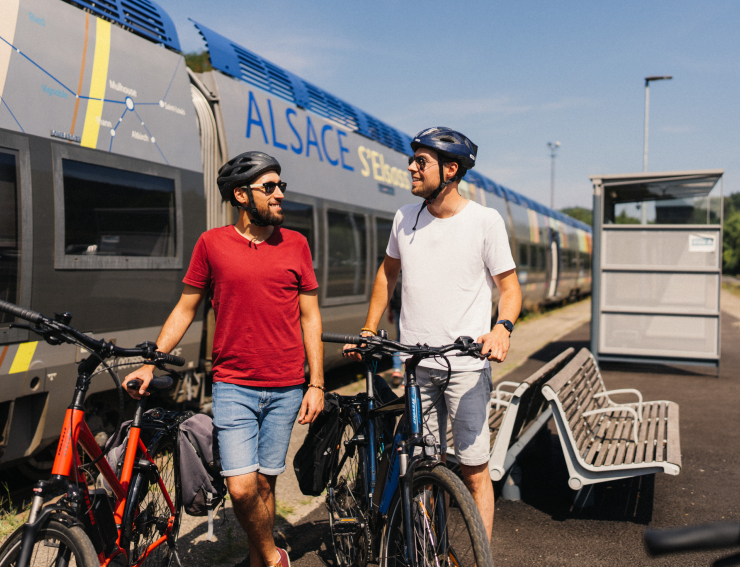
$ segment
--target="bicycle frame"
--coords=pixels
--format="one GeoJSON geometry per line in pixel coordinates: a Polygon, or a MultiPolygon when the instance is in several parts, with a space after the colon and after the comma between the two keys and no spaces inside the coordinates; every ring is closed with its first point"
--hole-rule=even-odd
{"type": "MultiPolygon", "coordinates": [[[[422,411],[419,387],[416,381],[416,368],[422,357],[413,356],[405,362],[407,379],[404,416],[410,416],[407,425],[408,434],[397,428],[393,442],[391,457],[380,501],[376,509],[378,514],[370,514],[368,521],[374,523],[384,518],[400,485],[403,508],[404,530],[408,539],[413,532],[412,499],[411,494],[412,482],[415,471],[420,465],[432,468],[442,464],[441,460],[426,454],[423,434],[422,411]],[[413,455],[415,447],[423,447],[420,455],[413,455]]],[[[374,419],[383,415],[384,407],[375,408],[375,399],[373,387],[373,368],[370,360],[365,360],[367,401],[361,405],[365,408],[362,422],[356,429],[357,433],[366,432],[365,470],[369,472],[365,477],[366,510],[373,510],[373,497],[377,484],[377,465],[375,428],[374,419]]],[[[409,553],[409,567],[416,567],[416,557],[409,553]]],[[[446,513],[442,508],[439,516],[440,522],[444,525],[446,513]]],[[[336,469],[341,470],[348,453],[346,453],[336,469]]]]}
{"type": "MultiPolygon", "coordinates": [[[[36,485],[28,522],[24,527],[22,546],[18,561],[18,567],[27,567],[36,534],[48,514],[71,512],[75,518],[74,506],[69,507],[68,502],[76,503],[79,511],[82,504],[91,526],[96,529],[96,520],[91,503],[89,490],[84,475],[80,477],[78,473],[81,462],[78,444],[91,459],[97,460],[96,467],[115,494],[114,518],[118,531],[117,539],[112,551],[99,553],[98,558],[101,566],[108,566],[121,553],[128,559],[128,542],[122,542],[125,515],[133,473],[138,451],[143,458],[157,467],[140,437],[145,399],[139,401],[134,419],[131,425],[120,480],[116,475],[105,458],[101,458],[102,452],[84,419],[83,403],[91,375],[85,371],[85,361],[80,366],[74,401],[67,410],[55,458],[50,481],[41,481],[36,485]],[[52,506],[42,509],[44,496],[57,489],[67,486],[67,503],[60,506],[52,506]]],[[[162,479],[158,476],[158,484],[164,496],[171,513],[167,526],[162,536],[152,543],[136,564],[140,565],[153,550],[167,541],[174,527],[175,507],[162,479]]],[[[88,361],[87,367],[92,366],[88,361]]]]}

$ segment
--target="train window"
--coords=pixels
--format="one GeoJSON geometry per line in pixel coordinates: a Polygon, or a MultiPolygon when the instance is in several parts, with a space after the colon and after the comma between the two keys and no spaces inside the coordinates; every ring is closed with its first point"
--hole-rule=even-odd
{"type": "Polygon", "coordinates": [[[313,206],[310,205],[283,200],[282,207],[284,218],[283,227],[301,233],[307,239],[315,267],[317,266],[314,237],[314,225],[313,206]]]}
{"type": "Polygon", "coordinates": [[[538,254],[538,268],[544,271],[547,267],[547,262],[546,258],[547,250],[544,246],[540,246],[537,250],[538,254]]]}
{"type": "Polygon", "coordinates": [[[519,265],[523,267],[529,266],[529,245],[521,243],[518,244],[519,256],[519,265]]]}
{"type": "Polygon", "coordinates": [[[63,164],[64,194],[64,218],[65,224],[64,251],[68,255],[175,257],[175,189],[173,180],[150,175],[64,159],[63,164]]]}
{"type": "Polygon", "coordinates": [[[328,241],[326,297],[331,298],[364,295],[366,286],[367,254],[367,228],[365,215],[328,209],[327,213],[328,229],[328,241]]]}
{"type": "MultiPolygon", "coordinates": [[[[16,155],[0,151],[0,299],[13,303],[18,303],[18,294],[20,259],[18,189],[16,155]]],[[[14,318],[8,314],[0,313],[0,324],[13,322],[14,318]]]]}
{"type": "Polygon", "coordinates": [[[376,218],[376,258],[377,260],[376,271],[383,262],[385,258],[387,248],[391,233],[393,222],[392,220],[376,218]]]}

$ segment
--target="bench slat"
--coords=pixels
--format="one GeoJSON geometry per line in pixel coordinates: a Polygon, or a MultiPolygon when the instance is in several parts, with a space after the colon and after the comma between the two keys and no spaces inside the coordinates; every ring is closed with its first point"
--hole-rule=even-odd
{"type": "Polygon", "coordinates": [[[658,461],[663,462],[664,458],[665,431],[666,419],[666,403],[661,402],[659,407],[658,420],[657,437],[655,460],[658,461]]]}
{"type": "Polygon", "coordinates": [[[591,353],[584,347],[562,370],[546,383],[557,395],[561,389],[584,363],[591,357],[591,353]]]}
{"type": "Polygon", "coordinates": [[[635,463],[642,463],[645,461],[646,443],[646,437],[650,422],[650,414],[652,407],[650,404],[645,404],[643,408],[642,422],[641,420],[638,431],[638,445],[634,460],[635,463]]]}
{"type": "Polygon", "coordinates": [[[666,461],[681,467],[680,441],[679,436],[679,405],[673,402],[669,402],[667,409],[667,450],[666,461]]]}

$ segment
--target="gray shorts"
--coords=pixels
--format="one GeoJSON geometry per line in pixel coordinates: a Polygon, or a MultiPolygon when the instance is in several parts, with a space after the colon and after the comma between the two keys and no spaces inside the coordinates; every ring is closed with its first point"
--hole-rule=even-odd
{"type": "MultiPolygon", "coordinates": [[[[425,418],[424,434],[433,434],[445,454],[447,447],[447,423],[449,415],[452,426],[452,436],[454,443],[455,455],[459,463],[469,466],[477,466],[489,462],[490,440],[490,431],[488,423],[491,395],[491,377],[490,368],[470,371],[453,371],[449,384],[435,406],[425,418]],[[440,439],[439,430],[446,432],[440,439]]],[[[417,371],[417,381],[420,387],[422,406],[425,411],[437,397],[446,379],[447,371],[418,366],[417,371]]]]}

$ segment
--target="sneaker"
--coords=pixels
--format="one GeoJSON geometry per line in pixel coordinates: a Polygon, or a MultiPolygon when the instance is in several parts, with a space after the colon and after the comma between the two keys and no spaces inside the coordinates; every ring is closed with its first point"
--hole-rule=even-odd
{"type": "Polygon", "coordinates": [[[391,381],[393,387],[398,387],[403,384],[403,375],[401,372],[395,371],[397,372],[393,372],[391,381]]]}
{"type": "Polygon", "coordinates": [[[275,567],[290,567],[290,560],[287,551],[284,549],[275,547],[280,555],[280,560],[275,567]]]}

